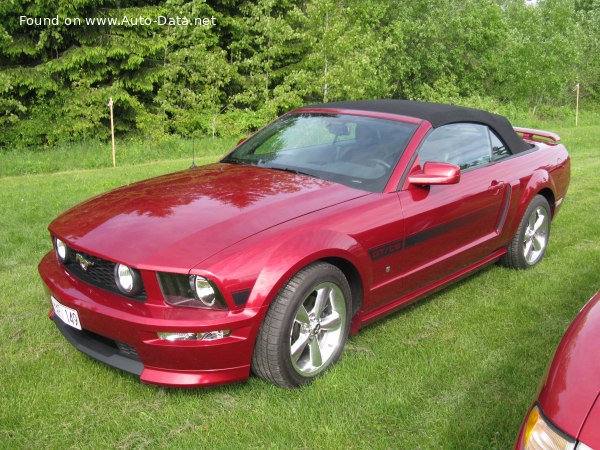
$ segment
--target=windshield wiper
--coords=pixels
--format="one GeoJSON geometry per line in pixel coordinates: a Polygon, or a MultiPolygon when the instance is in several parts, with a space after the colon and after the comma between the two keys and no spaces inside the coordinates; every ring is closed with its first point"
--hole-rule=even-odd
{"type": "Polygon", "coordinates": [[[248,162],[245,161],[239,158],[238,158],[230,156],[221,161],[222,163],[226,163],[244,165],[249,165],[248,162]]]}
{"type": "Polygon", "coordinates": [[[268,169],[271,169],[295,174],[308,176],[314,178],[318,178],[316,175],[305,172],[298,170],[285,167],[284,167],[262,166],[268,169]]]}

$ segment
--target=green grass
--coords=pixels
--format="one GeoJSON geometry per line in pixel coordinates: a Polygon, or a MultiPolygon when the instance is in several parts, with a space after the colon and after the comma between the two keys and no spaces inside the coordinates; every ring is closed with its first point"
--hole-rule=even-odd
{"type": "MultiPolygon", "coordinates": [[[[0,177],[0,355],[0,448],[258,448],[510,448],[525,412],[536,393],[538,382],[565,329],[588,298],[600,287],[600,213],[600,145],[600,125],[576,128],[555,127],[572,154],[572,180],[568,196],[553,226],[549,249],[544,262],[531,271],[514,271],[494,266],[380,322],[366,328],[350,340],[342,358],[334,369],[311,385],[295,390],[280,389],[254,378],[245,383],[209,389],[173,390],[144,385],[137,379],[89,359],[66,342],[46,316],[50,306],[37,275],[36,264],[51,247],[46,226],[61,211],[90,196],[136,180],[188,167],[190,158],[110,168],[65,171],[51,174],[0,177]]],[[[52,172],[60,168],[84,167],[57,157],[38,170],[52,172]]],[[[210,153],[199,160],[214,160],[216,156],[210,153]]],[[[5,173],[16,175],[16,164],[5,173]]]]}
{"type": "MultiPolygon", "coordinates": [[[[112,150],[110,142],[88,141],[87,142],[69,143],[53,148],[35,148],[0,150],[0,176],[11,176],[29,174],[53,173],[76,169],[84,169],[107,168],[112,167],[112,150]]],[[[127,166],[162,160],[186,159],[190,165],[194,152],[197,157],[196,164],[214,160],[230,151],[238,140],[234,138],[208,138],[188,139],[167,138],[157,141],[116,141],[116,166],[127,166]]]]}

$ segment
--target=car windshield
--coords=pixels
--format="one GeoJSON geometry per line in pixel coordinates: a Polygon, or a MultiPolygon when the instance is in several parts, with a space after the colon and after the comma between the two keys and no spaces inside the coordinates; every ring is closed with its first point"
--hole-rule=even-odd
{"type": "Polygon", "coordinates": [[[406,146],[418,125],[394,120],[342,114],[292,113],[282,117],[258,132],[243,143],[234,151],[221,161],[225,163],[243,164],[300,173],[371,192],[382,192],[406,146]]]}

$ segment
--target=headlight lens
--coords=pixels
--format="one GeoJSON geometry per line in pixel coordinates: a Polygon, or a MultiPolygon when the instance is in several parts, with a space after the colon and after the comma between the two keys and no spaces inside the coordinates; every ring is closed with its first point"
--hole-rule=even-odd
{"type": "Polygon", "coordinates": [[[560,431],[544,417],[539,407],[536,404],[532,409],[527,419],[524,436],[524,440],[523,444],[525,449],[530,450],[571,450],[575,448],[575,440],[560,431]]]}
{"type": "Polygon", "coordinates": [[[68,261],[69,253],[69,249],[63,241],[57,238],[55,238],[55,247],[57,255],[60,261],[64,263],[68,261]]]}
{"type": "Polygon", "coordinates": [[[135,270],[123,264],[116,264],[114,270],[115,282],[119,290],[124,294],[130,296],[138,294],[141,290],[142,285],[139,273],[135,270]]]}
{"type": "Polygon", "coordinates": [[[210,307],[214,306],[216,299],[216,295],[215,291],[212,286],[206,278],[197,275],[193,275],[189,277],[190,284],[197,299],[201,301],[205,306],[210,307]]]}
{"type": "Polygon", "coordinates": [[[197,275],[178,274],[158,272],[157,274],[160,286],[166,303],[173,306],[212,309],[227,309],[227,306],[222,296],[214,284],[205,277],[197,275]]]}

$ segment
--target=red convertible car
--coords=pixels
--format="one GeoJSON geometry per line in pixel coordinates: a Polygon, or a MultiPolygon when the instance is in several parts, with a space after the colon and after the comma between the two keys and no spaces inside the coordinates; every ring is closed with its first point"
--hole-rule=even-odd
{"type": "Polygon", "coordinates": [[[97,360],[139,376],[142,381],[167,386],[201,386],[244,380],[251,372],[278,385],[292,387],[311,381],[339,359],[349,333],[497,260],[512,268],[529,268],[542,260],[549,240],[550,226],[564,199],[569,181],[569,155],[555,134],[538,130],[514,129],[504,117],[473,109],[439,104],[394,100],[327,103],[292,110],[245,140],[218,163],[178,172],[117,189],[89,200],[63,213],[49,227],[55,249],[42,259],[39,270],[52,306],[50,315],[60,332],[79,350],[97,360]]]}
{"type": "Polygon", "coordinates": [[[515,445],[515,450],[526,449],[585,450],[600,449],[600,357],[598,353],[598,344],[600,340],[600,291],[585,305],[568,329],[558,347],[551,364],[542,382],[538,398],[529,411],[521,429],[515,445]]]}

